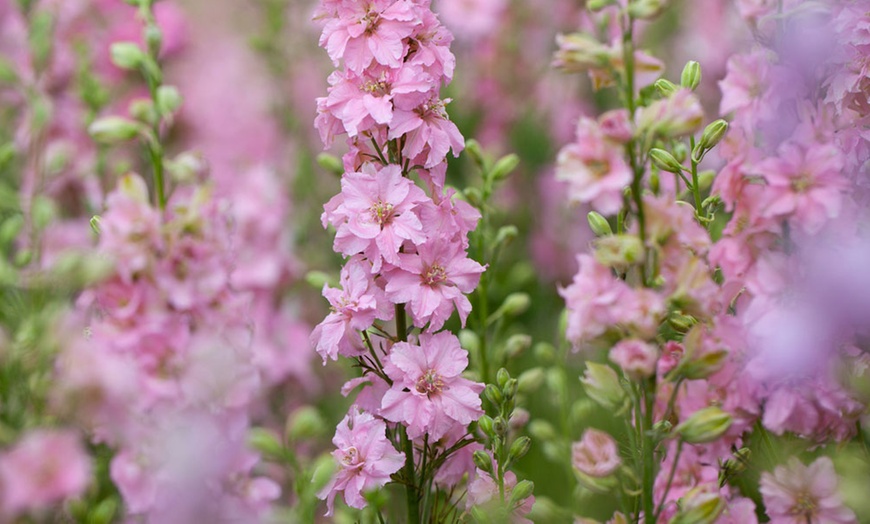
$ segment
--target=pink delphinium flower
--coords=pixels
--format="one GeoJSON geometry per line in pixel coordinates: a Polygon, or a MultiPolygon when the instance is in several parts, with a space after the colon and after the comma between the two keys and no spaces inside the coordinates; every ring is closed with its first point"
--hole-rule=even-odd
{"type": "Polygon", "coordinates": [[[506,0],[443,0],[438,4],[438,9],[446,24],[454,30],[458,38],[472,41],[488,35],[499,26],[499,19],[507,4],[506,0]]]}
{"type": "Polygon", "coordinates": [[[483,389],[483,385],[461,377],[461,373],[468,367],[468,353],[460,347],[459,340],[450,332],[441,332],[433,335],[425,334],[420,335],[420,345],[400,343],[394,345],[384,370],[393,381],[393,387],[384,395],[381,408],[381,415],[388,420],[407,425],[409,438],[418,438],[428,433],[431,440],[438,440],[457,424],[464,426],[479,418],[483,413],[479,396],[483,389]]]}
{"type": "Polygon", "coordinates": [[[413,211],[416,206],[426,201],[426,195],[410,179],[403,177],[401,167],[396,165],[388,165],[378,170],[374,165],[368,164],[358,173],[346,173],[342,178],[342,192],[326,205],[322,219],[324,224],[331,222],[337,229],[334,247],[336,251],[348,255],[364,253],[371,263],[373,273],[380,271],[382,260],[395,264],[399,263],[398,253],[404,241],[409,240],[418,245],[426,240],[419,218],[413,211]]]}
{"type": "Polygon", "coordinates": [[[583,203],[591,203],[595,209],[604,214],[615,214],[621,208],[623,200],[623,189],[632,181],[632,171],[624,159],[624,149],[621,143],[609,139],[596,121],[583,117],[578,123],[575,142],[562,149],[558,156],[556,173],[557,179],[567,182],[570,199],[583,203]]]}
{"type": "Polygon", "coordinates": [[[361,412],[354,406],[350,411],[338,426],[332,443],[338,448],[332,453],[339,467],[338,471],[325,488],[317,494],[318,498],[326,499],[328,509],[326,516],[332,516],[335,495],[340,491],[344,493],[344,499],[348,506],[361,509],[367,505],[362,493],[384,486],[390,479],[390,475],[402,468],[404,461],[404,454],[396,451],[386,436],[386,423],[365,412],[361,412]]]}
{"type": "Polygon", "coordinates": [[[464,293],[469,293],[475,289],[485,268],[475,261],[469,258],[462,248],[462,244],[439,238],[434,238],[417,247],[418,254],[401,254],[399,266],[386,272],[387,283],[385,289],[388,299],[395,303],[409,303],[411,316],[416,327],[424,327],[428,321],[430,332],[440,329],[456,308],[463,326],[472,306],[464,293]]]}
{"type": "Polygon", "coordinates": [[[434,92],[426,101],[416,105],[396,104],[390,127],[389,139],[395,139],[405,135],[405,144],[402,152],[409,159],[426,168],[431,168],[443,162],[445,157],[450,149],[456,157],[464,148],[464,139],[455,124],[449,120],[445,107],[450,100],[440,100],[434,92]]]}
{"type": "Polygon", "coordinates": [[[821,457],[807,467],[793,456],[786,465],[778,466],[773,473],[766,472],[761,475],[760,489],[765,505],[767,514],[773,524],[849,524],[858,522],[853,511],[843,505],[841,498],[837,492],[838,478],[830,458],[821,457]]]}
{"type": "Polygon", "coordinates": [[[564,299],[569,312],[566,336],[577,346],[601,335],[621,320],[623,311],[623,300],[632,290],[622,281],[615,278],[611,269],[599,263],[590,255],[577,255],[579,269],[572,284],[558,291],[564,299]]]}
{"type": "Polygon", "coordinates": [[[611,475],[618,469],[622,462],[618,450],[617,443],[608,433],[590,428],[585,430],[579,442],[575,442],[572,446],[572,465],[581,472],[592,477],[601,478],[611,475]]]}
{"type": "Polygon", "coordinates": [[[1,512],[14,515],[20,512],[41,508],[46,506],[80,494],[84,491],[90,481],[91,471],[90,459],[76,435],[67,431],[37,430],[27,434],[11,449],[0,455],[0,495],[2,499],[1,512]]]}
{"type": "Polygon", "coordinates": [[[358,332],[369,328],[376,318],[389,319],[392,309],[383,297],[383,292],[374,282],[368,268],[370,264],[358,257],[352,257],[342,269],[341,276],[341,289],[334,289],[324,284],[323,294],[329,301],[332,310],[320,324],[314,328],[310,340],[315,349],[322,357],[325,364],[328,357],[335,361],[339,354],[350,357],[357,355],[365,350],[358,332]]]}
{"type": "Polygon", "coordinates": [[[658,358],[658,349],[653,345],[637,339],[626,339],[617,343],[610,351],[609,356],[610,360],[620,366],[624,373],[631,378],[636,379],[652,376],[655,372],[658,358]]]}

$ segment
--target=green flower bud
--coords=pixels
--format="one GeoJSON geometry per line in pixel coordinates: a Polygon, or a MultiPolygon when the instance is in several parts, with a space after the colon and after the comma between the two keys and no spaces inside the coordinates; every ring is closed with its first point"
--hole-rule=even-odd
{"type": "Polygon", "coordinates": [[[503,389],[503,393],[506,399],[510,400],[514,399],[518,390],[518,380],[515,378],[510,378],[506,383],[503,389]]]}
{"type": "Polygon", "coordinates": [[[499,406],[503,403],[504,399],[503,395],[501,391],[496,385],[492,384],[487,384],[485,388],[484,393],[485,397],[495,406],[499,406]]]}
{"type": "Polygon", "coordinates": [[[532,340],[531,336],[524,334],[515,334],[508,338],[505,347],[505,353],[508,358],[515,358],[519,356],[527,349],[531,346],[532,340]]]}
{"type": "Polygon", "coordinates": [[[515,440],[512,445],[509,452],[509,458],[512,462],[518,460],[527,454],[531,446],[531,439],[527,436],[522,436],[515,440]]]}
{"type": "Polygon", "coordinates": [[[325,422],[317,409],[312,406],[305,406],[298,409],[289,416],[285,425],[285,434],[288,440],[294,441],[299,440],[312,439],[321,435],[325,432],[326,428],[325,422]]]}
{"type": "Polygon", "coordinates": [[[493,419],[487,415],[482,415],[478,421],[478,427],[484,435],[491,439],[495,434],[493,428],[493,419]]]}
{"type": "Polygon", "coordinates": [[[662,78],[657,80],[654,84],[654,86],[660,94],[661,94],[665,97],[668,97],[675,93],[679,88],[678,86],[666,79],[662,78]]]}
{"type": "Polygon", "coordinates": [[[665,6],[665,0],[636,0],[632,2],[629,2],[628,11],[633,18],[640,19],[650,19],[659,15],[663,10],[665,6]]]}
{"type": "Polygon", "coordinates": [[[344,173],[344,168],[340,159],[333,155],[326,153],[321,153],[316,157],[316,161],[319,166],[330,173],[340,176],[344,173]]]}
{"type": "Polygon", "coordinates": [[[467,329],[461,329],[458,335],[461,347],[471,352],[476,353],[480,350],[480,338],[474,331],[467,329]]]}
{"type": "Polygon", "coordinates": [[[606,218],[599,213],[591,210],[587,215],[587,220],[590,228],[596,236],[601,237],[609,236],[613,234],[612,228],[606,218]]]}
{"type": "Polygon", "coordinates": [[[110,45],[110,51],[111,61],[119,68],[127,70],[134,70],[139,68],[143,63],[145,59],[145,55],[144,51],[140,49],[138,45],[132,42],[117,42],[110,45]]]}
{"type": "Polygon", "coordinates": [[[173,159],[165,161],[166,168],[176,182],[189,183],[196,180],[207,171],[207,166],[201,155],[190,152],[184,152],[173,159]]]}
{"type": "Polygon", "coordinates": [[[119,504],[117,498],[111,497],[103,500],[93,508],[88,516],[87,521],[90,524],[108,524],[112,522],[117,511],[119,504]]]}
{"type": "Polygon", "coordinates": [[[475,187],[467,187],[463,193],[467,201],[474,206],[479,208],[482,207],[484,201],[482,192],[479,188],[475,187]]]}
{"type": "Polygon", "coordinates": [[[672,173],[680,173],[686,169],[676,160],[676,159],[672,154],[662,149],[656,148],[652,148],[649,154],[652,162],[655,166],[664,171],[672,173]]]}
{"type": "Polygon", "coordinates": [[[311,481],[312,485],[312,491],[316,493],[322,490],[332,478],[337,469],[337,465],[334,458],[330,455],[326,454],[327,455],[321,455],[314,464],[313,473],[311,481]]]}
{"type": "Polygon", "coordinates": [[[248,445],[255,450],[260,452],[266,456],[277,457],[283,456],[284,448],[278,437],[273,433],[265,428],[255,427],[250,430],[248,434],[248,445]]]}
{"type": "Polygon", "coordinates": [[[554,395],[562,395],[565,390],[567,385],[567,381],[564,369],[561,367],[554,367],[547,370],[546,378],[547,386],[554,395]]]}
{"type": "Polygon", "coordinates": [[[701,138],[696,147],[696,151],[701,150],[700,156],[697,152],[693,153],[698,160],[708,151],[717,145],[724,137],[729,127],[728,123],[725,120],[719,119],[706,126],[701,138]]]}
{"type": "Polygon", "coordinates": [[[587,0],[586,5],[587,9],[592,12],[596,12],[616,3],[616,0],[587,0]]]}
{"type": "Polygon", "coordinates": [[[508,427],[505,421],[501,416],[497,416],[493,421],[493,430],[496,436],[502,436],[506,435],[508,427]]]}
{"type": "Polygon", "coordinates": [[[693,90],[697,88],[701,80],[701,71],[700,64],[696,61],[689,61],[684,68],[681,75],[681,86],[693,90]]]}
{"type": "Polygon", "coordinates": [[[585,373],[581,380],[588,396],[593,400],[606,409],[616,411],[622,407],[626,399],[625,392],[620,384],[618,375],[612,368],[606,365],[593,362],[587,362],[587,368],[585,373]]]}
{"type": "Polygon", "coordinates": [[[474,162],[482,171],[486,171],[489,161],[486,157],[478,141],[474,139],[470,139],[466,141],[465,148],[465,152],[469,154],[474,162]]]}
{"type": "Polygon", "coordinates": [[[481,450],[476,450],[473,454],[473,461],[476,467],[487,473],[492,473],[492,459],[489,454],[485,451],[481,450]]]}
{"type": "Polygon", "coordinates": [[[110,116],[96,120],[87,128],[90,135],[95,141],[106,144],[111,144],[119,142],[131,140],[137,137],[143,129],[141,125],[122,117],[110,116]]]}
{"type": "Polygon", "coordinates": [[[675,430],[685,441],[691,444],[700,444],[710,442],[715,440],[722,436],[730,427],[732,423],[732,416],[718,407],[712,406],[697,411],[690,416],[689,419],[678,425],[675,430]]]}
{"type": "Polygon", "coordinates": [[[519,234],[518,228],[512,224],[507,226],[502,226],[498,231],[494,242],[496,246],[506,245],[513,241],[519,234]]]}
{"type": "Polygon", "coordinates": [[[701,192],[705,191],[711,187],[715,179],[716,173],[711,170],[706,170],[699,173],[698,178],[698,187],[701,192]]]}
{"type": "Polygon", "coordinates": [[[637,236],[624,234],[610,236],[597,239],[594,243],[595,250],[594,254],[597,261],[606,266],[611,267],[620,267],[637,263],[641,260],[643,252],[643,244],[637,236]]]}
{"type": "Polygon", "coordinates": [[[18,76],[14,66],[11,61],[3,57],[0,57],[0,84],[12,84],[18,82],[18,76]]]}
{"type": "Polygon", "coordinates": [[[534,488],[534,482],[527,480],[522,480],[515,485],[511,493],[509,503],[511,507],[514,507],[521,504],[525,499],[532,495],[534,488]]]}
{"type": "Polygon", "coordinates": [[[131,102],[128,108],[128,114],[135,120],[149,125],[153,125],[159,121],[159,116],[155,108],[153,101],[149,99],[136,99],[131,102]]]}
{"type": "Polygon", "coordinates": [[[725,503],[715,492],[703,491],[698,488],[694,488],[687,493],[681,500],[680,508],[678,512],[670,522],[672,524],[713,524],[725,510],[725,503]]]}
{"type": "Polygon", "coordinates": [[[0,225],[0,246],[8,246],[16,239],[23,228],[24,224],[24,219],[22,214],[15,214],[4,220],[0,225]]]}
{"type": "Polygon", "coordinates": [[[667,379],[672,380],[681,377],[691,380],[704,379],[721,369],[728,354],[727,349],[711,349],[704,347],[702,338],[705,327],[700,324],[693,325],[683,338],[683,344],[685,352],[677,367],[668,374],[667,379]]]}
{"type": "Polygon", "coordinates": [[[527,293],[518,292],[516,293],[511,293],[505,300],[499,308],[502,313],[507,316],[517,316],[522,314],[530,308],[531,300],[527,293]]]}
{"type": "Polygon", "coordinates": [[[500,181],[506,178],[512,172],[516,169],[520,161],[519,157],[515,154],[510,154],[503,157],[496,162],[490,173],[490,175],[494,181],[500,181]]]}
{"type": "Polygon", "coordinates": [[[316,289],[322,289],[326,285],[334,285],[335,279],[327,273],[320,271],[309,271],[304,278],[309,285],[316,289]]]}
{"type": "Polygon", "coordinates": [[[587,398],[583,398],[573,403],[570,413],[570,417],[573,424],[577,426],[587,426],[589,421],[596,409],[595,402],[587,398]]]}
{"type": "Polygon", "coordinates": [[[535,419],[530,422],[528,426],[528,430],[532,437],[539,441],[545,442],[555,440],[557,437],[557,432],[554,426],[550,423],[541,419],[535,419]]]}
{"type": "Polygon", "coordinates": [[[161,51],[163,35],[159,27],[154,24],[148,24],[145,29],[145,41],[152,55],[158,55],[161,51]]]}
{"type": "Polygon", "coordinates": [[[183,101],[182,97],[177,88],[173,86],[163,85],[158,88],[156,94],[156,100],[157,108],[160,114],[165,116],[174,114],[181,106],[183,101]]]}
{"type": "Polygon", "coordinates": [[[537,362],[543,365],[549,365],[555,362],[556,351],[554,346],[547,342],[539,342],[534,345],[533,353],[537,362]]]}
{"type": "Polygon", "coordinates": [[[496,379],[497,385],[498,383],[499,388],[504,388],[508,380],[511,378],[509,372],[504,368],[500,368],[497,372],[496,379]]]}
{"type": "Polygon", "coordinates": [[[14,257],[13,262],[17,267],[21,268],[26,266],[30,263],[33,258],[33,251],[29,249],[21,249],[15,253],[14,257]]]}
{"type": "Polygon", "coordinates": [[[545,380],[545,372],[543,368],[539,367],[535,367],[525,371],[518,377],[518,388],[519,392],[527,395],[533,393],[539,389],[545,380]]]}

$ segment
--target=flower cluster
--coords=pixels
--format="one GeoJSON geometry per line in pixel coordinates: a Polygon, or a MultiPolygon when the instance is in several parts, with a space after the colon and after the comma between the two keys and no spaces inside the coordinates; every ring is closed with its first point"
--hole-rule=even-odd
{"type": "MultiPolygon", "coordinates": [[[[320,42],[339,69],[330,76],[328,96],[319,99],[316,125],[327,148],[338,134],[346,134],[349,150],[345,157],[340,192],[324,206],[323,225],[335,228],[334,250],[346,257],[338,289],[324,286],[323,292],[333,310],[312,334],[311,342],[324,361],[342,356],[355,359],[366,373],[344,387],[347,393],[359,384],[366,384],[335,436],[339,473],[320,496],[327,497],[330,515],[335,494],[342,490],[346,504],[360,508],[366,505],[361,493],[384,485],[404,465],[404,481],[413,483],[415,474],[435,476],[437,472],[425,467],[437,449],[455,465],[459,454],[470,454],[470,439],[459,443],[468,425],[482,415],[480,395],[484,386],[461,377],[469,358],[455,335],[441,329],[455,311],[463,325],[472,307],[466,295],[474,290],[485,268],[467,256],[468,235],[476,226],[480,213],[445,187],[446,155],[451,149],[456,156],[464,146],[461,134],[448,117],[439,90],[452,79],[455,60],[449,48],[452,36],[432,12],[427,0],[332,0],[322,2],[317,17],[325,23],[320,42]],[[383,322],[395,320],[396,335],[388,335],[383,322]],[[409,178],[415,172],[426,191],[409,178]],[[363,438],[369,443],[367,453],[358,446],[363,438]],[[410,334],[407,317],[420,334],[410,334]]],[[[465,459],[466,471],[473,474],[473,463],[465,459]]]]}

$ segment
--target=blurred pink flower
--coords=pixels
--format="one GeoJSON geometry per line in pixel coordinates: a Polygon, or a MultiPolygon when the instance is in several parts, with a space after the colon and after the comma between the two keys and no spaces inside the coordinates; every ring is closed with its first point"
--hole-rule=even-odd
{"type": "Polygon", "coordinates": [[[584,474],[598,478],[606,477],[614,473],[622,463],[616,442],[608,433],[590,428],[585,430],[579,442],[575,442],[572,446],[572,465],[584,474]]]}
{"type": "Polygon", "coordinates": [[[786,465],[778,466],[773,473],[766,472],[761,475],[760,489],[765,505],[767,514],[771,519],[771,524],[849,524],[858,522],[853,511],[844,506],[837,491],[838,478],[830,458],[821,457],[807,467],[795,457],[791,457],[786,465]]]}

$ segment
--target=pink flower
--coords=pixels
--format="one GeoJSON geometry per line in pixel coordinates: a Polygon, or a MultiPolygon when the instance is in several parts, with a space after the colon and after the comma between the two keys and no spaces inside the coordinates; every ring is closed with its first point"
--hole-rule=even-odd
{"type": "Polygon", "coordinates": [[[398,267],[388,270],[385,274],[387,281],[385,289],[388,300],[398,304],[409,303],[411,315],[415,326],[422,328],[429,321],[429,332],[440,329],[452,313],[455,306],[463,325],[472,307],[465,294],[474,290],[485,268],[467,256],[460,243],[447,241],[440,238],[434,238],[417,247],[418,254],[401,254],[398,267]]]}
{"type": "Polygon", "coordinates": [[[368,263],[357,256],[350,259],[341,271],[341,289],[335,289],[324,285],[323,294],[330,303],[332,312],[313,330],[310,340],[315,349],[322,357],[325,364],[328,357],[336,361],[338,353],[351,358],[364,352],[360,332],[370,328],[376,318],[387,320],[391,317],[392,309],[383,296],[383,291],[375,284],[368,269],[368,263]]]}
{"type": "Polygon", "coordinates": [[[480,395],[484,386],[461,377],[461,373],[468,367],[468,353],[460,347],[459,340],[450,332],[441,332],[433,335],[425,334],[420,335],[420,345],[398,343],[394,345],[389,361],[385,366],[386,373],[393,381],[393,386],[384,396],[381,408],[381,415],[388,420],[407,425],[409,438],[417,438],[428,433],[431,440],[438,440],[457,424],[464,426],[479,418],[482,414],[480,395]]]}
{"type": "Polygon", "coordinates": [[[405,135],[405,144],[402,152],[405,157],[426,168],[431,168],[443,162],[450,149],[456,157],[464,148],[464,139],[455,124],[449,120],[445,107],[450,100],[440,100],[434,92],[425,102],[411,106],[397,103],[390,126],[389,139],[395,139],[405,135]]]}
{"type": "Polygon", "coordinates": [[[160,214],[149,204],[147,187],[143,179],[137,175],[129,174],[120,181],[118,189],[107,197],[106,202],[107,211],[101,217],[100,249],[109,253],[116,260],[118,272],[123,279],[129,281],[136,274],[143,271],[152,263],[155,251],[162,246],[160,214]]]}
{"type": "Polygon", "coordinates": [[[327,204],[322,218],[324,225],[330,221],[337,229],[334,245],[335,250],[346,255],[364,254],[372,264],[372,273],[379,273],[383,259],[395,265],[399,263],[398,254],[404,240],[409,240],[418,245],[426,240],[421,222],[413,210],[427,199],[422,190],[409,179],[402,176],[401,166],[389,165],[378,170],[372,163],[362,166],[362,172],[346,174],[341,178],[342,192],[327,204]]]}
{"type": "Polygon", "coordinates": [[[583,434],[581,440],[572,444],[572,465],[582,473],[597,478],[606,477],[614,473],[621,464],[617,444],[609,434],[589,427],[583,434]]]}
{"type": "MultiPolygon", "coordinates": [[[[474,476],[468,485],[468,494],[466,504],[467,509],[476,506],[485,506],[499,498],[499,487],[489,474],[477,468],[474,476]]],[[[514,524],[532,524],[531,520],[525,518],[531,511],[535,501],[535,496],[530,496],[519,502],[518,506],[512,509],[509,523],[514,524]]],[[[517,483],[517,478],[514,472],[506,471],[504,476],[505,490],[505,498],[509,499],[512,492],[517,483]]]]}
{"type": "Polygon", "coordinates": [[[837,491],[838,479],[831,460],[827,457],[821,457],[807,467],[793,456],[786,465],[777,467],[772,475],[767,471],[761,475],[760,489],[765,505],[767,514],[773,524],[846,524],[858,522],[853,511],[844,506],[837,491]]]}
{"type": "Polygon", "coordinates": [[[37,430],[25,435],[12,449],[7,451],[0,456],[0,495],[2,495],[2,511],[13,514],[46,506],[80,494],[84,491],[90,481],[91,471],[90,459],[76,435],[69,431],[37,430]]]}
{"type": "Polygon", "coordinates": [[[791,219],[806,232],[810,234],[818,232],[827,220],[837,217],[841,208],[846,180],[842,177],[843,157],[839,150],[833,145],[814,144],[805,149],[797,145],[789,143],[780,147],[779,157],[767,159],[754,166],[754,171],[764,177],[768,184],[770,200],[763,213],[769,217],[785,216],[791,219]]]}
{"type": "Polygon", "coordinates": [[[413,34],[416,26],[420,21],[414,4],[407,0],[344,0],[337,5],[334,18],[326,23],[319,44],[325,48],[336,66],[343,57],[349,70],[360,73],[374,61],[382,65],[395,68],[401,66],[401,60],[407,51],[404,40],[413,34]]]}
{"type": "Polygon", "coordinates": [[[576,141],[562,149],[558,156],[556,174],[557,178],[568,183],[569,198],[580,203],[591,203],[594,208],[604,214],[615,214],[621,209],[623,201],[623,190],[632,180],[632,171],[624,159],[624,149],[622,144],[610,140],[604,133],[596,121],[586,118],[581,118],[577,125],[576,141]]]}
{"type": "Polygon", "coordinates": [[[569,313],[566,336],[576,345],[591,340],[603,334],[622,319],[624,298],[631,293],[631,289],[622,281],[615,278],[610,269],[597,262],[591,255],[577,255],[579,270],[570,286],[559,290],[560,295],[565,299],[569,313]]]}
{"type": "Polygon", "coordinates": [[[620,366],[620,367],[626,375],[634,379],[638,379],[651,376],[655,373],[658,356],[658,349],[654,346],[641,340],[635,339],[626,339],[617,343],[611,350],[609,354],[610,360],[620,366]]]}
{"type": "Polygon", "coordinates": [[[318,498],[326,499],[328,509],[326,516],[332,516],[335,495],[340,491],[344,492],[344,499],[348,506],[361,509],[367,505],[362,493],[381,487],[390,481],[390,475],[402,468],[404,461],[404,454],[396,451],[386,436],[386,424],[368,413],[359,411],[357,407],[351,407],[350,411],[339,424],[332,442],[338,448],[332,453],[339,467],[338,471],[328,484],[317,494],[318,498]]]}

